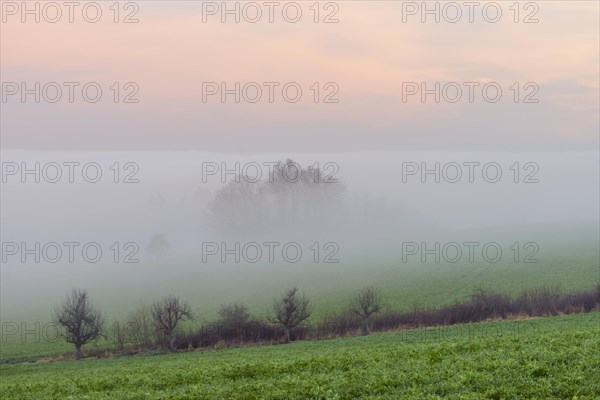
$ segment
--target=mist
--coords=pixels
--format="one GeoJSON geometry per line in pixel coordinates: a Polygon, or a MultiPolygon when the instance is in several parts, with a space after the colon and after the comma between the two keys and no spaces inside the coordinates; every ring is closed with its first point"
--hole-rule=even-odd
{"type": "Polygon", "coordinates": [[[2,154],[3,176],[2,205],[2,315],[44,317],[48,297],[56,298],[74,285],[89,287],[111,306],[139,304],[163,293],[183,291],[204,309],[221,301],[246,297],[258,307],[284,284],[307,281],[320,283],[310,288],[316,292],[340,280],[339,274],[366,276],[372,283],[385,285],[388,275],[428,269],[428,265],[445,265],[448,271],[462,264],[485,264],[500,268],[524,262],[528,254],[538,268],[551,265],[558,256],[568,259],[598,255],[598,154],[593,152],[551,153],[347,153],[228,154],[191,152],[64,152],[3,150],[2,154]],[[479,250],[489,242],[504,252],[499,262],[482,259],[479,250]],[[270,182],[275,164],[294,160],[279,186],[270,182]],[[303,185],[296,175],[318,170],[303,185]],[[471,249],[463,243],[478,242],[471,249]]]}

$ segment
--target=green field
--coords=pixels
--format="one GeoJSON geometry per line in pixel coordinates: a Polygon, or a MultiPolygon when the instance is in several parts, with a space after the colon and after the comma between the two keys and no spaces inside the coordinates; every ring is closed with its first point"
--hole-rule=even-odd
{"type": "Polygon", "coordinates": [[[496,322],[389,333],[373,334],[367,337],[355,337],[236,349],[197,351],[163,355],[142,355],[72,361],[40,360],[36,362],[1,366],[1,395],[7,399],[296,399],[440,399],[444,398],[483,399],[535,398],[540,399],[600,399],[600,313],[594,313],[503,322],[496,322]]]}
{"type": "MultiPolygon", "coordinates": [[[[141,304],[150,304],[166,294],[176,294],[189,301],[196,318],[184,328],[193,328],[214,320],[220,304],[235,301],[245,302],[252,314],[260,318],[265,316],[275,296],[290,285],[300,285],[307,294],[313,307],[312,322],[317,322],[327,313],[340,310],[347,306],[350,297],[366,284],[374,284],[381,290],[385,309],[406,310],[416,305],[423,307],[437,307],[465,300],[478,287],[515,294],[525,289],[560,285],[565,292],[594,289],[599,279],[597,251],[580,248],[580,254],[570,257],[555,255],[538,264],[522,265],[459,264],[453,265],[444,264],[402,265],[398,263],[384,263],[368,268],[363,266],[373,264],[368,262],[339,265],[293,267],[289,266],[243,267],[194,269],[182,263],[177,267],[177,274],[168,279],[160,278],[166,273],[163,266],[143,270],[146,287],[120,287],[114,282],[103,283],[100,276],[92,284],[93,276],[77,286],[89,289],[91,296],[105,314],[108,326],[117,321],[123,321],[127,314],[141,304]]],[[[47,289],[26,295],[8,288],[3,294],[2,322],[13,321],[19,324],[25,322],[30,329],[37,322],[42,327],[50,321],[54,305],[60,301],[67,288],[57,289],[50,279],[46,279],[47,289]],[[24,296],[16,301],[7,298],[24,296]]],[[[71,351],[71,347],[60,341],[50,343],[43,340],[37,341],[32,334],[21,341],[20,335],[12,335],[0,347],[0,359],[26,358],[53,355],[71,351]]],[[[96,344],[89,344],[88,348],[105,348],[113,345],[102,341],[96,344]]],[[[66,274],[51,277],[68,281],[72,278],[66,274]]],[[[41,282],[32,286],[42,288],[41,282]]]]}
{"type": "MultiPolygon", "coordinates": [[[[30,330],[36,322],[42,327],[49,322],[55,305],[61,300],[67,290],[75,286],[87,289],[104,314],[109,328],[113,322],[124,320],[129,312],[142,304],[150,304],[165,295],[174,294],[190,302],[195,319],[183,326],[190,329],[215,320],[220,304],[236,301],[244,302],[255,317],[264,318],[275,296],[288,286],[297,285],[303,288],[313,307],[311,322],[316,323],[325,315],[347,307],[349,298],[366,285],[374,285],[381,290],[385,309],[406,310],[414,307],[438,307],[466,299],[478,287],[515,294],[525,289],[560,285],[565,292],[593,289],[600,280],[597,224],[589,224],[543,227],[550,233],[542,234],[542,227],[503,231],[499,230],[468,232],[456,237],[458,241],[478,237],[482,241],[499,240],[506,249],[514,239],[523,243],[534,238],[540,243],[539,263],[509,263],[509,257],[497,264],[460,262],[456,263],[402,263],[396,251],[380,252],[374,257],[359,250],[340,252],[340,264],[202,265],[193,259],[180,259],[123,266],[71,266],[64,269],[37,266],[35,271],[25,268],[13,270],[2,269],[0,313],[2,322],[25,324],[30,330]],[[552,236],[557,230],[566,232],[559,239],[552,236]]],[[[73,347],[59,340],[51,342],[29,335],[23,338],[18,334],[4,337],[0,347],[0,360],[29,359],[71,352],[73,347]]],[[[112,343],[102,340],[85,346],[89,350],[114,347],[112,343]]]]}

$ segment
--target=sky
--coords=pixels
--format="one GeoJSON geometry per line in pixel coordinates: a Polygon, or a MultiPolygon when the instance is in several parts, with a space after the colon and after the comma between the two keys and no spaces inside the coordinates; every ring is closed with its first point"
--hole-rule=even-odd
{"type": "MultiPolygon", "coordinates": [[[[186,2],[143,1],[120,11],[117,24],[109,2],[100,2],[102,15],[98,23],[87,23],[79,9],[73,12],[74,22],[69,24],[65,7],[57,24],[46,21],[55,15],[53,10],[40,11],[39,24],[29,15],[23,24],[19,2],[2,2],[3,18],[1,29],[3,99],[2,104],[2,148],[9,149],[68,150],[184,150],[230,152],[446,151],[583,151],[598,149],[599,112],[599,6],[597,2],[535,2],[531,8],[519,7],[518,24],[510,2],[499,2],[502,13],[498,23],[486,22],[481,7],[473,11],[473,23],[469,23],[469,10],[458,1],[463,16],[455,23],[446,22],[455,16],[445,1],[440,3],[440,23],[431,14],[423,24],[420,11],[410,16],[407,2],[373,1],[320,2],[317,24],[312,2],[297,2],[303,14],[296,24],[285,21],[282,4],[273,10],[274,23],[268,23],[268,8],[258,1],[263,16],[256,24],[248,21],[254,15],[245,2],[240,3],[240,23],[230,14],[223,24],[217,2],[186,2]],[[31,88],[54,81],[62,87],[63,97],[54,104],[43,99],[37,104],[31,94],[22,102],[19,93],[7,95],[7,82],[31,88]],[[458,102],[436,101],[431,94],[422,101],[418,93],[403,100],[407,81],[430,88],[449,84],[449,98],[458,85],[464,93],[458,102]],[[231,88],[256,81],[264,95],[255,104],[244,99],[255,97],[255,86],[250,86],[238,104],[230,94],[222,104],[219,93],[205,96],[208,81],[231,88]],[[102,88],[102,98],[94,104],[83,100],[80,87],[94,81],[102,88]],[[295,81],[303,93],[296,104],[284,100],[282,86],[295,81]],[[502,88],[502,95],[497,103],[485,101],[481,88],[488,82],[502,88]],[[68,102],[66,82],[78,82],[73,103],[68,102]],[[272,103],[264,82],[277,82],[272,103]],[[466,81],[475,84],[473,103],[469,102],[466,81]],[[113,101],[115,81],[119,85],[118,104],[113,101]],[[138,23],[121,22],[132,12],[138,23]],[[122,102],[129,93],[138,103],[122,102]],[[515,81],[519,87],[519,101],[515,104],[515,81]],[[523,23],[527,16],[537,19],[538,23],[523,23]],[[319,88],[318,103],[314,101],[316,81],[319,88]],[[322,23],[327,16],[338,23],[322,23]]],[[[494,8],[485,15],[494,18],[494,8]]],[[[284,15],[293,17],[295,8],[284,15]]]]}

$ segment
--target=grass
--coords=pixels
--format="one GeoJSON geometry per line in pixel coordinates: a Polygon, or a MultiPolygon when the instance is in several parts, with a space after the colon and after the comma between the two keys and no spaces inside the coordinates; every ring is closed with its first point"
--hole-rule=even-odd
{"type": "MultiPolygon", "coordinates": [[[[191,270],[180,274],[168,282],[168,287],[178,288],[168,291],[190,301],[196,319],[185,327],[195,327],[204,322],[214,320],[219,304],[230,301],[241,301],[247,304],[251,312],[259,317],[264,316],[274,297],[283,288],[292,284],[298,284],[304,288],[314,307],[312,318],[313,322],[318,321],[327,313],[339,310],[347,306],[349,298],[365,284],[374,284],[381,289],[386,308],[394,310],[408,310],[417,305],[422,307],[447,305],[467,298],[477,286],[515,294],[527,288],[560,285],[567,292],[593,288],[598,280],[598,260],[591,258],[574,262],[556,258],[545,264],[520,265],[424,264],[417,267],[399,265],[379,266],[366,272],[364,266],[303,267],[300,271],[260,271],[242,268],[220,273],[225,276],[216,283],[211,278],[216,272],[191,270]]],[[[90,285],[90,295],[105,313],[108,327],[115,321],[120,321],[139,304],[149,304],[164,294],[156,295],[143,301],[127,297],[138,288],[114,288],[114,299],[105,299],[106,294],[111,292],[109,284],[105,288],[90,285]]],[[[14,335],[6,338],[0,345],[0,359],[8,359],[46,356],[70,351],[70,347],[59,341],[54,343],[37,339],[33,334],[22,340],[20,335],[14,335]]],[[[27,317],[27,312],[21,317],[6,318],[4,311],[2,322],[12,321],[21,324],[25,321],[29,329],[37,322],[42,327],[46,324],[54,306],[65,295],[63,290],[45,296],[38,319],[27,317]]],[[[159,293],[161,289],[155,289],[151,286],[144,291],[151,293],[159,293]]],[[[110,347],[111,343],[99,342],[96,347],[110,347]]],[[[16,304],[13,310],[18,310],[21,304],[16,304]]]]}
{"type": "MultiPolygon", "coordinates": [[[[590,223],[562,229],[566,233],[556,237],[557,226],[528,228],[523,232],[465,232],[452,238],[458,242],[479,238],[480,242],[498,240],[506,251],[514,240],[523,243],[535,239],[540,245],[539,264],[510,263],[510,253],[498,264],[461,262],[454,264],[444,262],[402,263],[398,251],[366,253],[359,247],[340,251],[340,264],[212,265],[202,264],[196,259],[182,259],[126,265],[89,266],[73,265],[63,268],[41,265],[32,270],[29,266],[12,270],[2,268],[0,312],[3,322],[27,323],[28,328],[37,322],[42,326],[48,322],[54,307],[69,289],[75,286],[87,289],[104,314],[109,326],[116,321],[123,321],[129,312],[142,304],[149,304],[163,296],[173,294],[189,301],[196,318],[188,327],[192,328],[215,319],[220,304],[235,301],[244,302],[254,316],[264,317],[274,297],[289,285],[299,285],[305,290],[313,306],[312,322],[318,322],[326,314],[347,307],[349,298],[366,285],[373,285],[381,289],[386,308],[394,310],[407,310],[416,305],[420,307],[438,307],[466,299],[478,287],[515,294],[525,289],[560,285],[566,293],[593,288],[600,279],[597,224],[590,223]]],[[[31,358],[62,353],[71,349],[66,344],[38,340],[32,334],[22,340],[18,334],[1,340],[0,359],[31,358]]],[[[110,344],[100,342],[97,347],[105,347],[110,344]]]]}
{"type": "Polygon", "coordinates": [[[0,393],[2,398],[19,399],[355,399],[439,399],[443,398],[470,399],[534,398],[555,399],[600,399],[600,340],[600,313],[595,313],[502,322],[495,322],[391,333],[373,334],[369,336],[246,348],[189,352],[166,355],[145,355],[76,361],[41,361],[0,366],[0,393]]]}

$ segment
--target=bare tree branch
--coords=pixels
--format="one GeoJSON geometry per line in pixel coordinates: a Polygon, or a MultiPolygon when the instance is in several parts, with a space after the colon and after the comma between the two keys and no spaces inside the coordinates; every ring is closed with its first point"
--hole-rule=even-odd
{"type": "Polygon", "coordinates": [[[362,327],[364,336],[369,334],[369,323],[372,315],[380,311],[381,307],[381,296],[378,290],[373,287],[365,287],[350,301],[350,311],[357,315],[362,319],[363,323],[362,327]]]}
{"type": "Polygon", "coordinates": [[[169,345],[172,351],[174,349],[175,335],[177,332],[178,325],[182,320],[192,319],[191,307],[187,301],[181,301],[179,297],[169,296],[153,304],[151,308],[151,315],[157,329],[165,338],[169,340],[169,345]]]}
{"type": "Polygon", "coordinates": [[[286,343],[289,342],[290,336],[290,330],[294,328],[310,317],[311,311],[309,305],[309,300],[300,291],[298,287],[292,287],[285,291],[280,298],[275,298],[273,304],[273,315],[268,318],[270,322],[278,324],[284,328],[285,334],[285,339],[286,343]]]}
{"type": "Polygon", "coordinates": [[[72,289],[71,293],[67,295],[62,303],[55,308],[55,314],[54,318],[55,322],[64,328],[62,334],[66,341],[75,345],[76,350],[75,355],[77,359],[81,358],[81,347],[93,340],[101,336],[104,321],[100,312],[95,305],[92,304],[86,290],[78,289],[72,289]]]}

